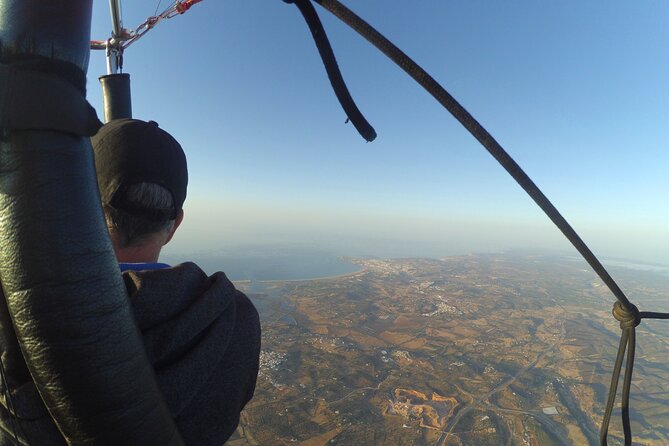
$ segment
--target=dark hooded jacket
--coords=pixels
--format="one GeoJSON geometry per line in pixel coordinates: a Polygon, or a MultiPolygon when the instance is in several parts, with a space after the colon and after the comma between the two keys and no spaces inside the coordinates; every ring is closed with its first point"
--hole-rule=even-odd
{"type": "MultiPolygon", "coordinates": [[[[260,325],[257,311],[248,298],[236,289],[223,273],[219,272],[209,277],[193,263],[185,263],[175,267],[149,271],[126,271],[123,276],[138,325],[142,333],[147,355],[155,370],[157,381],[186,445],[206,446],[223,444],[235,430],[239,422],[240,412],[253,395],[259,366],[260,338],[260,325]]],[[[3,297],[0,304],[0,347],[8,387],[0,379],[0,446],[15,444],[14,434],[25,444],[38,446],[65,444],[39,396],[21,356],[8,315],[3,297]],[[7,398],[7,390],[11,391],[11,398],[7,398]]]]}

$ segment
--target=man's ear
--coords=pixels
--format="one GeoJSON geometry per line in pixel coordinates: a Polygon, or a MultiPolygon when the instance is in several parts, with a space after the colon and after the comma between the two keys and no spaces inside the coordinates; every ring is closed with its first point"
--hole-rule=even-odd
{"type": "Polygon", "coordinates": [[[177,229],[180,225],[183,220],[184,214],[183,208],[179,213],[175,219],[174,224],[171,230],[169,231],[168,236],[165,241],[163,245],[169,243],[174,235],[177,229]]]}

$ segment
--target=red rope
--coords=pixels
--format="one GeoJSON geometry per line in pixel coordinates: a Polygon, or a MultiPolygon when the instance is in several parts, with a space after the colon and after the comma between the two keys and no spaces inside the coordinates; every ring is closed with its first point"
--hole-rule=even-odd
{"type": "MultiPolygon", "coordinates": [[[[187,11],[194,5],[202,1],[203,0],[185,0],[181,1],[177,0],[163,12],[159,14],[148,18],[136,28],[133,30],[127,30],[127,34],[120,41],[120,46],[123,50],[150,30],[162,20],[171,18],[183,14],[187,11]]],[[[91,41],[91,48],[96,49],[102,49],[106,48],[106,41],[97,40],[95,41],[91,41]]]]}
{"type": "Polygon", "coordinates": [[[186,1],[178,2],[176,3],[175,8],[178,13],[181,14],[185,13],[191,7],[195,4],[203,0],[184,0],[186,1]]]}

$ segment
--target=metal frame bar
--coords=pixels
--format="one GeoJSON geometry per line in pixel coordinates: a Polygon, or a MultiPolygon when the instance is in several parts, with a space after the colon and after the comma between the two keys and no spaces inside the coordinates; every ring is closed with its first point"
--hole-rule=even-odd
{"type": "Polygon", "coordinates": [[[125,32],[122,22],[121,0],[109,0],[112,25],[112,36],[106,43],[107,74],[116,74],[120,72],[122,68],[123,49],[121,45],[122,40],[121,38],[125,32]]]}
{"type": "Polygon", "coordinates": [[[121,0],[110,0],[110,9],[112,25],[112,36],[115,37],[121,36],[123,32],[122,15],[121,4],[121,0]]]}

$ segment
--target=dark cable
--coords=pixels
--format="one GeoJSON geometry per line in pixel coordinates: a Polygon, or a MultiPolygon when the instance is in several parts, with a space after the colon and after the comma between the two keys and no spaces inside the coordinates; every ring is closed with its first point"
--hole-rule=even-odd
{"type": "Polygon", "coordinates": [[[625,307],[621,302],[615,302],[612,314],[615,319],[619,321],[622,332],[621,339],[612,376],[607,403],[602,421],[600,433],[600,446],[606,446],[608,430],[611,416],[614,407],[618,383],[623,359],[627,348],[627,358],[623,380],[623,385],[621,403],[621,415],[625,442],[625,446],[632,446],[632,437],[629,414],[629,400],[635,353],[636,334],[635,329],[642,319],[669,319],[669,313],[647,312],[639,312],[636,306],[625,307]]]}
{"type": "Polygon", "coordinates": [[[377,135],[374,129],[369,123],[358,108],[350,94],[340,71],[333,51],[325,31],[315,9],[309,0],[283,0],[287,3],[293,3],[297,6],[305,20],[311,32],[335,94],[347,116],[357,130],[366,141],[370,142],[374,140],[377,135]]]}
{"type": "Polygon", "coordinates": [[[2,380],[3,392],[7,406],[7,409],[9,413],[9,417],[11,420],[11,430],[16,446],[21,444],[18,437],[17,431],[18,415],[15,410],[8,381],[6,377],[5,369],[4,364],[0,356],[0,379],[2,380]]]}
{"type": "MultiPolygon", "coordinates": [[[[622,335],[611,383],[611,387],[600,434],[600,444],[605,446],[609,422],[615,399],[617,386],[626,348],[629,347],[623,385],[622,408],[622,419],[626,446],[631,444],[631,432],[629,418],[629,397],[633,367],[635,346],[635,328],[643,318],[669,319],[669,313],[641,312],[633,305],[597,258],[555,207],[522,169],[480,123],[422,68],[385,37],[354,13],[336,0],[313,0],[338,18],[379,49],[415,80],[454,116],[486,149],[518,183],[537,204],[572,244],[612,292],[617,299],[613,312],[615,318],[621,322],[622,335]]],[[[307,0],[296,0],[298,5],[307,0]]],[[[337,92],[337,87],[333,82],[333,87],[337,92]]]]}

